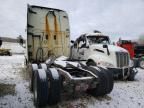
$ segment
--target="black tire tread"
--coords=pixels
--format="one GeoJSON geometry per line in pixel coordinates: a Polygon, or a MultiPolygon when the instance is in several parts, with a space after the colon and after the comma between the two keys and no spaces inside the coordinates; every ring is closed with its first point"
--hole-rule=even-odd
{"type": "Polygon", "coordinates": [[[101,68],[99,69],[102,71],[97,71],[97,70],[91,67],[88,68],[88,69],[98,76],[99,80],[99,83],[95,89],[90,90],[90,93],[95,96],[102,96],[111,92],[113,88],[113,83],[114,85],[112,74],[111,73],[107,73],[108,71],[101,68]]]}
{"type": "Polygon", "coordinates": [[[35,105],[38,106],[43,106],[47,104],[48,100],[48,82],[47,77],[43,78],[45,77],[40,77],[41,73],[37,70],[36,72],[35,70],[34,77],[35,78],[37,78],[37,80],[34,80],[34,83],[37,83],[37,88],[34,87],[33,89],[35,90],[36,88],[37,92],[37,99],[35,99],[35,105]],[[38,82],[35,82],[36,81],[38,82]]]}
{"type": "Polygon", "coordinates": [[[51,105],[56,104],[60,101],[61,95],[60,97],[61,89],[61,78],[59,74],[59,79],[54,79],[50,70],[48,68],[47,73],[47,75],[50,83],[49,92],[49,99],[48,104],[51,105]]]}
{"type": "Polygon", "coordinates": [[[102,71],[103,72],[107,74],[106,77],[107,75],[108,81],[108,86],[107,93],[110,93],[112,91],[114,84],[113,74],[110,70],[102,68],[103,67],[99,67],[102,71]]]}

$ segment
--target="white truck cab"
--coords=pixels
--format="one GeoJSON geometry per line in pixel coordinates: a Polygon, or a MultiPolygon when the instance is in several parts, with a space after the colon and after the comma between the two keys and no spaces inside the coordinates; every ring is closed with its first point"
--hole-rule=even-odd
{"type": "Polygon", "coordinates": [[[71,48],[71,53],[70,58],[75,60],[79,60],[86,61],[87,66],[88,65],[92,65],[103,66],[107,68],[112,70],[114,74],[115,77],[120,77],[124,79],[127,79],[131,74],[133,71],[133,79],[137,72],[134,72],[133,68],[130,61],[131,61],[130,58],[128,51],[120,47],[116,46],[112,44],[111,43],[109,37],[104,35],[100,32],[95,32],[97,33],[93,33],[85,34],[81,35],[80,37],[75,40],[77,41],[71,41],[73,44],[71,48]]]}

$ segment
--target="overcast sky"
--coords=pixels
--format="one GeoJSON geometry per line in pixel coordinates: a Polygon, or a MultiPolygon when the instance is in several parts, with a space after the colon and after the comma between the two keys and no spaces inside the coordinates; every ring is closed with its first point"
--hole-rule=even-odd
{"type": "Polygon", "coordinates": [[[26,18],[27,4],[43,6],[62,9],[66,11],[68,13],[70,21],[71,38],[74,39],[80,35],[80,34],[88,32],[92,32],[94,30],[98,30],[106,34],[106,35],[110,35],[113,40],[117,39],[121,37],[125,39],[134,39],[138,37],[139,35],[144,34],[144,0],[0,0],[0,5],[1,3],[0,10],[0,36],[12,37],[16,38],[17,36],[22,35],[26,37],[26,31],[25,33],[26,25],[26,18]]]}

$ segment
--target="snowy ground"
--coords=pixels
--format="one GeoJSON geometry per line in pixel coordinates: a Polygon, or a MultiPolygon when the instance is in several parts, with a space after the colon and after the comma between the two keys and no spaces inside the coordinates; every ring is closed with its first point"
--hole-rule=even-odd
{"type": "Polygon", "coordinates": [[[19,43],[13,43],[7,42],[3,42],[2,46],[0,47],[2,48],[11,49],[11,52],[14,53],[24,53],[24,48],[19,45],[19,43]]]}
{"type": "Polygon", "coordinates": [[[24,60],[24,56],[22,55],[14,55],[12,56],[0,56],[0,108],[33,108],[32,95],[29,90],[29,79],[28,75],[25,70],[24,67],[24,63],[23,65],[24,60]]]}
{"type": "MultiPolygon", "coordinates": [[[[54,106],[53,107],[54,108],[144,108],[144,71],[138,68],[139,72],[136,77],[136,81],[130,82],[132,81],[116,81],[114,87],[113,91],[109,94],[105,96],[95,98],[91,96],[87,96],[86,94],[75,99],[67,97],[67,99],[62,100],[59,104],[54,106]]],[[[33,96],[31,92],[29,90],[29,76],[28,72],[25,71],[24,62],[24,56],[22,55],[14,55],[10,57],[8,56],[0,56],[0,108],[34,108],[33,101],[33,96]]],[[[45,107],[48,108],[53,106],[50,106],[45,107]]]]}

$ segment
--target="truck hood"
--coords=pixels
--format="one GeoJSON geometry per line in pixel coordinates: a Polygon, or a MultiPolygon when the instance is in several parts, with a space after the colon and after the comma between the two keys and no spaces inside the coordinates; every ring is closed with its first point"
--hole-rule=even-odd
{"type": "Polygon", "coordinates": [[[118,46],[112,45],[108,45],[108,50],[109,48],[110,55],[107,55],[107,48],[103,48],[103,44],[97,44],[93,45],[90,45],[90,49],[92,53],[93,51],[93,53],[90,57],[89,55],[89,59],[91,59],[95,61],[98,61],[97,63],[97,65],[99,61],[99,64],[101,63],[101,65],[106,65],[102,62],[110,63],[112,65],[107,67],[110,67],[117,68],[117,61],[116,52],[121,52],[128,53],[128,51],[118,46]]]}
{"type": "MultiPolygon", "coordinates": [[[[127,50],[125,50],[125,49],[118,46],[112,45],[108,45],[108,48],[110,52],[127,52],[127,50]]],[[[103,48],[103,44],[94,44],[89,47],[92,49],[96,49],[104,51],[107,51],[107,48],[103,48]]]]}

